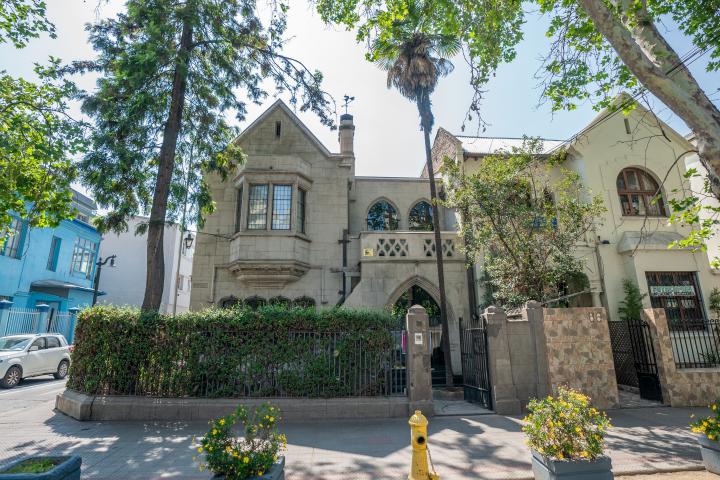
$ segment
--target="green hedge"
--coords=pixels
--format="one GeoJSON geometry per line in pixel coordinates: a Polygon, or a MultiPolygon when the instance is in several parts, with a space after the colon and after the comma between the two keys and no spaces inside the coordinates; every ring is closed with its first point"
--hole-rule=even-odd
{"type": "Polygon", "coordinates": [[[398,321],[385,312],[342,309],[320,310],[269,306],[256,309],[211,309],[171,317],[152,313],[142,313],[137,309],[99,306],[82,311],[78,319],[68,387],[89,394],[160,396],[167,397],[329,397],[390,394],[403,387],[397,385],[396,373],[400,365],[397,340],[390,332],[398,321]]]}

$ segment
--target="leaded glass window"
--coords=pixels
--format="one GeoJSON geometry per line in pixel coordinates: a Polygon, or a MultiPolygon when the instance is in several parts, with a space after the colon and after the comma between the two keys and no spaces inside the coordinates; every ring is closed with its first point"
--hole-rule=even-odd
{"type": "Polygon", "coordinates": [[[291,223],[292,187],[291,185],[273,185],[273,199],[272,222],[272,230],[289,230],[291,223]]]}
{"type": "Polygon", "coordinates": [[[248,204],[249,202],[248,215],[248,230],[259,230],[266,229],[267,225],[268,193],[268,185],[250,185],[248,204]]]}
{"type": "Polygon", "coordinates": [[[409,229],[415,231],[433,231],[433,212],[432,207],[427,201],[420,201],[413,206],[409,214],[409,229]]]}
{"type": "Polygon", "coordinates": [[[396,209],[388,202],[384,200],[380,200],[373,205],[368,212],[367,221],[368,230],[374,231],[397,230],[398,226],[398,217],[396,209]]]}
{"type": "Polygon", "coordinates": [[[298,189],[297,209],[298,221],[298,231],[301,233],[306,233],[306,217],[305,219],[306,211],[306,191],[302,189],[298,189]]]}

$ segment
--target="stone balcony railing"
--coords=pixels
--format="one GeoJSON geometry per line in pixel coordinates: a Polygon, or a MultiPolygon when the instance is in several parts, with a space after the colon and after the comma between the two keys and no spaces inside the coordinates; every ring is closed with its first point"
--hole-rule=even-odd
{"type": "MultiPolygon", "coordinates": [[[[436,252],[434,236],[434,232],[402,231],[361,232],[360,239],[362,261],[401,261],[405,260],[420,261],[434,261],[436,252]]],[[[446,260],[453,260],[464,261],[464,256],[460,249],[461,240],[456,232],[441,232],[442,253],[446,260]]]]}
{"type": "Polygon", "coordinates": [[[227,267],[240,281],[250,286],[258,287],[279,288],[300,278],[310,269],[310,241],[304,236],[285,233],[274,233],[263,231],[256,234],[245,232],[235,235],[230,244],[230,262],[227,267]]]}

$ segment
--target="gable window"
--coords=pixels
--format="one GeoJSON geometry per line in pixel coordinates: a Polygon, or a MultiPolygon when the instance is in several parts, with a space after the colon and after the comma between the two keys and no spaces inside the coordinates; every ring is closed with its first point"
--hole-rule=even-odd
{"type": "Polygon", "coordinates": [[[433,212],[432,207],[427,201],[420,201],[414,205],[410,211],[408,220],[409,224],[409,229],[413,231],[433,231],[433,212]]]}
{"type": "Polygon", "coordinates": [[[617,189],[622,210],[624,216],[667,216],[662,196],[657,183],[648,173],[641,169],[637,168],[626,168],[619,173],[617,180],[617,189]]]}
{"type": "Polygon", "coordinates": [[[61,238],[54,236],[52,238],[47,264],[47,270],[56,271],[61,243],[61,238]]]}
{"type": "Polygon", "coordinates": [[[397,230],[399,221],[396,209],[388,202],[384,200],[381,200],[372,205],[367,214],[367,224],[368,230],[374,231],[397,230]]]}
{"type": "Polygon", "coordinates": [[[273,185],[273,198],[272,221],[272,225],[271,226],[273,230],[289,230],[291,223],[292,185],[273,185]]]}
{"type": "Polygon", "coordinates": [[[79,273],[90,279],[92,274],[97,250],[97,244],[87,239],[82,238],[78,238],[75,244],[73,254],[71,266],[71,273],[79,273]]]}
{"type": "Polygon", "coordinates": [[[9,227],[9,231],[5,238],[3,243],[0,247],[0,255],[1,255],[13,258],[20,258],[22,255],[22,246],[25,230],[25,223],[18,218],[13,217],[9,227]]]}
{"type": "Polygon", "coordinates": [[[249,202],[248,217],[248,230],[257,230],[266,229],[267,223],[268,195],[268,185],[250,185],[248,204],[249,202]]]}
{"type": "Polygon", "coordinates": [[[305,214],[306,206],[306,191],[302,189],[298,189],[297,210],[298,220],[298,228],[297,228],[300,233],[306,233],[306,218],[305,220],[306,212],[305,214]]]}

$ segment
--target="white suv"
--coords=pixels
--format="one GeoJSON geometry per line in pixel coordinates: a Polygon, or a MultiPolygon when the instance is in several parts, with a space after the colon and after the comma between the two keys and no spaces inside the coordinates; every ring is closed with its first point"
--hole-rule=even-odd
{"type": "Polygon", "coordinates": [[[70,364],[70,349],[64,336],[59,334],[29,334],[0,337],[0,387],[13,388],[24,378],[41,375],[53,374],[56,379],[66,378],[70,364]]]}

